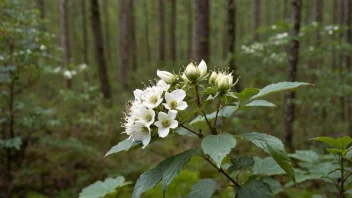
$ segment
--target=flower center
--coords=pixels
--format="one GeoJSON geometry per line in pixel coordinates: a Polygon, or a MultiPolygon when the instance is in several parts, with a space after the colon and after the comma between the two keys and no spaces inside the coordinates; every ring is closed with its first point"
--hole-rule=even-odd
{"type": "Polygon", "coordinates": [[[161,123],[164,128],[166,128],[170,126],[170,120],[163,120],[161,123]]]}
{"type": "Polygon", "coordinates": [[[142,126],[141,128],[141,132],[146,133],[150,132],[149,131],[147,127],[146,126],[142,126]]]}
{"type": "Polygon", "coordinates": [[[147,122],[153,121],[152,120],[152,115],[148,114],[146,115],[144,116],[146,117],[144,117],[147,122]]]}
{"type": "Polygon", "coordinates": [[[171,109],[176,109],[177,105],[177,101],[175,100],[171,100],[173,101],[170,101],[169,105],[171,109]]]}
{"type": "Polygon", "coordinates": [[[154,96],[151,96],[149,101],[154,104],[157,103],[158,99],[157,96],[153,95],[154,96]]]}

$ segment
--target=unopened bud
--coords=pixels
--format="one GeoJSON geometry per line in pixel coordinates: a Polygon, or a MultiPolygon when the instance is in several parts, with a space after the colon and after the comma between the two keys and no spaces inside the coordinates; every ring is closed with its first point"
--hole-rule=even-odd
{"type": "Polygon", "coordinates": [[[220,79],[219,80],[217,84],[218,90],[222,92],[227,92],[229,89],[230,91],[231,85],[229,81],[229,78],[228,77],[224,77],[220,79]]]}
{"type": "Polygon", "coordinates": [[[202,60],[198,66],[198,68],[200,71],[200,76],[202,77],[206,75],[207,73],[207,66],[204,60],[202,60]]]}
{"type": "Polygon", "coordinates": [[[175,82],[176,82],[177,79],[176,76],[171,73],[170,72],[157,70],[157,74],[160,78],[166,82],[166,83],[171,84],[175,82]]]}
{"type": "Polygon", "coordinates": [[[200,71],[191,61],[191,64],[190,62],[186,68],[185,72],[184,72],[186,76],[190,81],[194,83],[197,82],[197,81],[200,76],[200,71]]]}
{"type": "Polygon", "coordinates": [[[212,73],[209,79],[209,84],[214,85],[215,85],[216,80],[218,76],[219,75],[215,72],[212,72],[212,73]]]}

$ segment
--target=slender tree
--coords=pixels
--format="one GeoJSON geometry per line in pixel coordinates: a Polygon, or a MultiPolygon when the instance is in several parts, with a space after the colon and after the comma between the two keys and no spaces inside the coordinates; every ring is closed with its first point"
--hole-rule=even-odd
{"type": "Polygon", "coordinates": [[[143,1],[144,5],[144,17],[145,21],[144,23],[145,35],[146,47],[147,59],[149,63],[151,60],[151,52],[150,48],[151,48],[150,44],[149,35],[149,18],[148,18],[149,16],[148,11],[149,13],[148,8],[148,1],[146,0],[143,1]]]}
{"type": "Polygon", "coordinates": [[[187,7],[188,17],[189,19],[187,23],[187,28],[188,32],[187,37],[187,56],[186,54],[187,59],[190,59],[192,56],[192,44],[193,26],[193,8],[192,1],[185,0],[187,1],[187,7]]]}
{"type": "MultiPolygon", "coordinates": [[[[333,5],[333,9],[332,24],[334,24],[338,23],[338,0],[334,0],[333,5]]],[[[334,47],[332,55],[332,71],[335,71],[336,70],[337,60],[336,55],[336,51],[334,47]]],[[[334,33],[333,37],[335,41],[336,38],[336,35],[334,33]]]]}
{"type": "Polygon", "coordinates": [[[252,35],[254,36],[252,36],[254,41],[258,41],[259,39],[259,35],[257,30],[258,30],[260,23],[260,1],[258,0],[252,0],[252,4],[253,20],[253,25],[252,32],[253,30],[252,35]]]}
{"type": "MultiPolygon", "coordinates": [[[[65,0],[60,0],[60,18],[61,38],[61,45],[64,51],[63,58],[63,64],[65,68],[69,70],[70,64],[69,66],[70,56],[70,45],[69,40],[68,21],[68,14],[67,1],[65,0]]],[[[72,82],[71,78],[67,77],[66,78],[66,88],[71,89],[72,87],[72,82]]]]}
{"type": "MultiPolygon", "coordinates": [[[[352,2],[349,0],[345,0],[344,3],[344,22],[346,27],[345,36],[345,42],[348,44],[352,45],[352,18],[352,14],[351,10],[352,2]]],[[[349,135],[352,136],[352,106],[351,101],[352,103],[352,99],[351,94],[347,95],[345,100],[347,105],[347,115],[346,115],[348,122],[348,127],[349,135]]],[[[345,53],[345,62],[346,70],[351,73],[352,65],[351,63],[352,59],[351,53],[345,53]]],[[[347,80],[345,83],[349,84],[352,81],[348,78],[346,78],[347,80]]]]}
{"type": "Polygon", "coordinates": [[[177,16],[176,14],[177,8],[176,0],[170,0],[170,6],[171,10],[170,17],[171,17],[170,22],[170,53],[171,59],[174,63],[176,60],[177,55],[176,44],[176,34],[177,16]]]}
{"type": "Polygon", "coordinates": [[[111,55],[110,38],[110,29],[109,10],[109,0],[103,0],[103,10],[104,16],[105,34],[105,41],[104,39],[106,46],[106,51],[108,63],[111,63],[111,55]]]}
{"type": "MultiPolygon", "coordinates": [[[[129,27],[129,46],[130,46],[129,50],[129,54],[133,54],[136,50],[137,49],[136,36],[135,29],[134,10],[134,1],[136,0],[130,0],[129,3],[129,13],[128,11],[129,17],[128,15],[129,27]]],[[[129,56],[129,60],[130,59],[133,71],[136,71],[137,69],[137,57],[139,56],[129,56]]]]}
{"type": "Polygon", "coordinates": [[[90,1],[91,5],[90,7],[91,11],[91,17],[92,29],[94,36],[95,44],[95,48],[96,62],[97,64],[100,83],[100,87],[101,91],[106,99],[112,98],[111,97],[111,93],[109,80],[108,75],[107,67],[105,59],[103,39],[102,26],[101,28],[100,14],[98,0],[92,0],[90,1]]]}
{"type": "Polygon", "coordinates": [[[39,0],[37,1],[40,12],[40,17],[41,19],[45,19],[45,1],[43,0],[39,0]]]}
{"type": "Polygon", "coordinates": [[[159,61],[164,61],[165,59],[165,23],[164,18],[165,20],[164,5],[164,0],[158,0],[158,22],[159,38],[158,42],[159,46],[159,61]]]}
{"type": "MultiPolygon", "coordinates": [[[[291,0],[292,8],[292,18],[293,26],[291,32],[292,39],[291,37],[288,53],[288,58],[287,77],[288,81],[292,81],[293,82],[297,80],[297,66],[299,62],[299,50],[300,44],[297,38],[300,30],[301,18],[301,0],[291,0]]],[[[292,139],[293,135],[293,124],[295,117],[295,106],[293,102],[296,96],[294,91],[288,91],[285,96],[286,103],[285,108],[285,141],[287,146],[291,152],[294,150],[292,139]]]]}
{"type": "MultiPolygon", "coordinates": [[[[229,63],[229,67],[236,75],[236,62],[235,64],[236,56],[235,52],[236,50],[236,1],[234,0],[227,0],[227,43],[227,53],[230,54],[231,57],[229,63]]],[[[235,89],[236,87],[236,91],[240,91],[240,88],[239,83],[237,83],[235,89]]]]}
{"type": "MultiPolygon", "coordinates": [[[[339,12],[340,14],[339,19],[339,23],[342,27],[344,24],[345,19],[345,14],[344,0],[339,0],[339,12]]],[[[338,70],[341,82],[343,82],[343,75],[344,71],[343,67],[344,63],[344,57],[343,52],[340,52],[339,57],[339,61],[338,70]]],[[[340,119],[343,121],[345,121],[345,98],[344,96],[340,96],[340,119]]],[[[339,35],[339,42],[341,45],[344,41],[344,33],[346,32],[341,32],[339,35]]],[[[343,89],[342,92],[344,91],[343,89]]]]}
{"type": "Polygon", "coordinates": [[[210,14],[209,0],[194,0],[194,5],[195,21],[193,26],[192,47],[192,57],[195,61],[200,62],[202,58],[206,61],[209,61],[209,41],[210,29],[209,12],[210,14]]]}
{"type": "Polygon", "coordinates": [[[121,85],[125,88],[127,87],[128,63],[128,53],[129,49],[128,40],[128,33],[129,35],[128,28],[128,10],[129,6],[128,4],[128,0],[119,0],[120,4],[119,23],[119,52],[120,56],[119,60],[120,70],[120,79],[121,85]]]}
{"type": "MultiPolygon", "coordinates": [[[[82,26],[82,33],[83,43],[82,47],[83,63],[89,65],[88,52],[89,47],[88,36],[87,22],[86,5],[86,0],[81,0],[81,4],[82,26]]],[[[87,72],[84,72],[84,77],[85,81],[88,81],[88,76],[87,72]]]]}

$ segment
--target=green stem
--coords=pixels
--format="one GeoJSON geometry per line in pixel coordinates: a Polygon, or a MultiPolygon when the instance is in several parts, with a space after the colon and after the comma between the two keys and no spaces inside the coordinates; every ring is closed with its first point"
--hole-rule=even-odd
{"type": "Polygon", "coordinates": [[[344,175],[344,158],[342,155],[340,158],[340,163],[341,175],[340,190],[340,198],[345,198],[345,195],[344,192],[345,194],[344,190],[345,192],[344,185],[345,180],[344,175]]]}
{"type": "Polygon", "coordinates": [[[200,108],[205,119],[213,135],[217,135],[217,134],[216,130],[212,127],[203,109],[201,104],[200,99],[198,88],[198,85],[195,85],[196,101],[198,108],[200,108]]]}
{"type": "Polygon", "coordinates": [[[181,127],[187,130],[196,135],[200,138],[203,139],[204,138],[203,134],[195,132],[195,131],[183,125],[180,125],[181,127]]]}
{"type": "Polygon", "coordinates": [[[218,117],[218,115],[220,108],[221,100],[219,100],[219,101],[216,108],[217,108],[217,110],[215,119],[213,128],[216,129],[216,125],[218,117]]]}

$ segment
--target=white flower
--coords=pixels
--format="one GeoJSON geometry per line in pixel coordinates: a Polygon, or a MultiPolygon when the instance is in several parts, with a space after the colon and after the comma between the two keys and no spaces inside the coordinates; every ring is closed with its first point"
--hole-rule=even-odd
{"type": "Polygon", "coordinates": [[[160,105],[160,104],[163,100],[163,98],[161,98],[163,92],[161,88],[159,87],[154,86],[152,87],[148,87],[144,92],[142,96],[143,102],[143,104],[147,107],[152,109],[160,105]]]}
{"type": "Polygon", "coordinates": [[[87,69],[87,64],[83,63],[84,64],[80,64],[79,67],[81,71],[83,71],[87,69]]]}
{"type": "Polygon", "coordinates": [[[72,79],[73,76],[71,72],[67,70],[64,72],[64,77],[68,79],[72,79]]]}
{"type": "Polygon", "coordinates": [[[61,68],[60,67],[56,67],[53,71],[55,73],[56,73],[60,72],[61,68]]]}
{"type": "Polygon", "coordinates": [[[215,82],[218,76],[219,75],[215,72],[212,72],[212,73],[209,79],[209,84],[214,85],[215,85],[215,82]]]}
{"type": "Polygon", "coordinates": [[[164,91],[167,91],[170,87],[169,83],[168,85],[164,80],[160,80],[158,81],[156,86],[161,88],[163,92],[164,91]]]}
{"type": "Polygon", "coordinates": [[[176,76],[171,73],[170,72],[157,70],[157,74],[160,78],[166,82],[166,83],[171,84],[175,82],[176,82],[177,79],[176,76]]]}
{"type": "Polygon", "coordinates": [[[140,105],[133,113],[133,116],[139,120],[137,121],[143,121],[148,126],[149,126],[154,122],[155,112],[151,109],[146,108],[144,105],[140,105]]]}
{"type": "Polygon", "coordinates": [[[47,49],[45,45],[40,45],[40,50],[42,50],[42,51],[47,49]]]}
{"type": "Polygon", "coordinates": [[[187,104],[186,102],[182,101],[185,97],[186,96],[186,92],[185,91],[181,89],[178,89],[171,92],[172,93],[167,92],[165,93],[165,97],[166,103],[163,103],[166,109],[173,110],[182,110],[186,109],[188,105],[187,104]]]}
{"type": "Polygon", "coordinates": [[[142,141],[143,145],[143,150],[150,142],[151,138],[150,129],[148,125],[142,121],[136,121],[131,127],[132,132],[130,136],[133,140],[134,141],[142,141]]]}
{"type": "Polygon", "coordinates": [[[200,73],[201,77],[205,76],[207,73],[207,66],[204,60],[203,60],[199,63],[198,68],[200,71],[200,73]]]}
{"type": "Polygon", "coordinates": [[[144,92],[143,90],[137,89],[133,92],[134,94],[135,100],[140,101],[142,101],[142,96],[144,92]]]}
{"type": "Polygon", "coordinates": [[[158,117],[158,121],[154,123],[158,128],[158,135],[163,138],[167,136],[169,134],[170,128],[173,129],[177,128],[178,126],[178,122],[179,121],[175,120],[177,112],[172,110],[170,110],[167,114],[163,112],[159,112],[158,117]]]}

